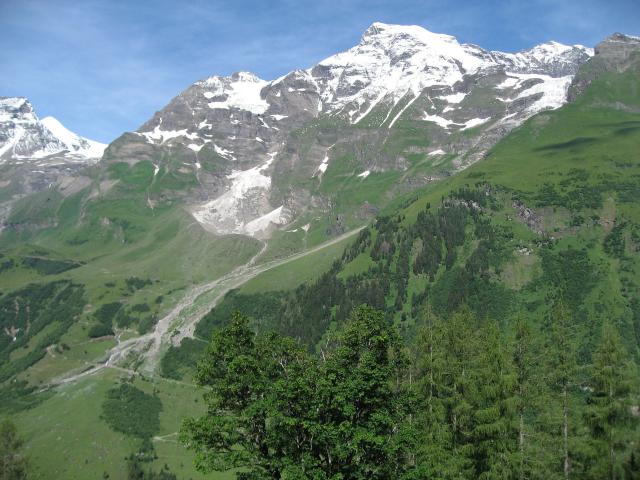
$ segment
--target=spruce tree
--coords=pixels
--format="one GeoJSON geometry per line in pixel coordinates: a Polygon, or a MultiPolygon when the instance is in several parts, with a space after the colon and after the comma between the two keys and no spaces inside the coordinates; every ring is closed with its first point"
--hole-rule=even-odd
{"type": "Polygon", "coordinates": [[[469,309],[465,307],[451,316],[447,323],[442,342],[446,354],[445,359],[446,369],[441,387],[443,404],[451,433],[451,453],[455,461],[456,478],[475,478],[473,459],[474,447],[472,439],[474,410],[472,399],[474,384],[473,371],[476,365],[478,348],[476,333],[476,320],[469,309]]]}
{"type": "Polygon", "coordinates": [[[632,380],[631,369],[628,357],[617,329],[607,322],[603,327],[601,341],[593,355],[587,410],[585,415],[587,424],[591,433],[591,442],[596,453],[591,473],[592,477],[613,480],[623,477],[623,456],[630,441],[630,435],[636,433],[634,427],[637,420],[632,414],[633,394],[637,397],[632,380]]]}
{"type": "Polygon", "coordinates": [[[571,476],[571,458],[570,439],[573,419],[572,390],[574,388],[577,369],[576,352],[571,314],[561,296],[553,301],[549,317],[550,323],[550,339],[547,352],[547,376],[552,394],[558,402],[559,406],[560,443],[560,469],[562,477],[566,480],[571,476]]]}
{"type": "Polygon", "coordinates": [[[417,395],[417,416],[416,421],[420,434],[416,455],[419,473],[421,478],[456,478],[458,466],[453,451],[451,426],[447,420],[447,413],[445,405],[446,400],[443,386],[447,380],[447,355],[444,339],[446,326],[442,320],[435,315],[429,303],[421,313],[419,319],[420,327],[416,341],[414,358],[415,380],[415,388],[417,395]]]}
{"type": "Polygon", "coordinates": [[[483,325],[478,333],[481,342],[475,369],[472,401],[473,407],[473,426],[472,433],[475,469],[478,478],[487,480],[512,478],[516,467],[513,463],[514,455],[517,450],[517,434],[515,384],[512,366],[499,329],[495,322],[489,321],[483,325]]]}

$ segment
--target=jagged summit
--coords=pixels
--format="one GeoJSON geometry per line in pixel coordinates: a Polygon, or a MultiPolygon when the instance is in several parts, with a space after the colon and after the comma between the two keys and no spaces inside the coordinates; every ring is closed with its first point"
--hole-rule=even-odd
{"type": "Polygon", "coordinates": [[[352,175],[367,183],[371,174],[407,168],[406,155],[427,154],[437,162],[438,156],[451,155],[451,170],[458,170],[480,159],[495,142],[535,113],[565,104],[567,90],[576,71],[594,54],[591,48],[548,42],[517,53],[490,51],[475,45],[460,43],[454,36],[431,32],[420,26],[393,25],[375,22],[364,33],[356,46],[331,56],[306,69],[298,69],[270,82],[243,70],[228,76],[212,76],[197,82],[176,97],[138,130],[131,143],[124,142],[113,153],[114,160],[130,162],[141,155],[150,159],[163,158],[157,150],[185,151],[181,168],[192,163],[202,189],[191,210],[198,222],[219,233],[240,233],[266,237],[272,229],[289,224],[310,207],[326,209],[332,200],[311,188],[294,183],[282,185],[289,178],[310,179],[320,183],[332,173],[332,158],[339,150],[350,152],[357,144],[366,143],[365,152],[349,153],[358,159],[352,175]],[[387,138],[403,119],[412,120],[425,137],[407,152],[397,152],[395,159],[385,152],[387,138]],[[307,126],[320,121],[330,126],[301,141],[307,126]]]}
{"type": "Polygon", "coordinates": [[[458,43],[456,37],[446,34],[441,34],[432,32],[423,27],[416,25],[410,25],[388,24],[380,22],[374,22],[371,26],[366,29],[361,38],[361,44],[374,42],[387,43],[395,41],[404,38],[411,38],[427,46],[431,42],[437,43],[441,42],[458,43]]]}
{"type": "Polygon", "coordinates": [[[0,97],[0,161],[15,160],[25,161],[36,159],[43,159],[54,155],[58,157],[71,156],[75,159],[96,160],[101,157],[106,145],[82,137],[68,130],[55,117],[47,117],[40,120],[34,110],[32,105],[26,97],[0,97]]]}

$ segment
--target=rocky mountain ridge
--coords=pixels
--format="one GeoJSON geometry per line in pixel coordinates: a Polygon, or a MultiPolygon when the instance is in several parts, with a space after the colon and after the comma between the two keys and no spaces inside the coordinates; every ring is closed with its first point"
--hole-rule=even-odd
{"type": "Polygon", "coordinates": [[[267,237],[274,227],[286,225],[312,211],[330,214],[333,195],[321,194],[323,178],[330,175],[335,156],[359,154],[352,175],[365,182],[371,173],[400,172],[409,170],[407,155],[422,155],[432,168],[399,189],[403,191],[465,167],[481,158],[489,147],[536,112],[561,106],[566,100],[566,92],[577,69],[593,55],[593,49],[550,42],[516,54],[488,51],[474,45],[461,44],[452,36],[433,33],[416,26],[403,26],[374,23],[363,35],[359,45],[328,58],[307,69],[294,71],[269,83],[246,71],[227,77],[213,76],[192,85],[156,114],[135,133],[138,140],[129,135],[107,154],[109,161],[135,162],[139,158],[160,158],[160,151],[182,149],[183,163],[192,168],[202,188],[189,199],[194,217],[206,227],[220,234],[237,233],[267,237]],[[424,133],[424,139],[402,151],[383,153],[400,120],[416,122],[424,133]],[[291,135],[304,130],[304,125],[313,125],[315,138],[301,146],[291,135]],[[300,183],[313,179],[312,184],[301,188],[300,183]],[[438,162],[447,164],[447,168],[438,168],[438,162]],[[369,146],[354,147],[362,141],[369,146]]]}
{"type": "Polygon", "coordinates": [[[39,118],[29,100],[24,97],[0,97],[0,230],[2,229],[14,203],[28,195],[50,189],[54,189],[63,195],[69,195],[89,186],[90,180],[82,174],[87,166],[96,164],[101,157],[107,145],[82,137],[68,130],[54,117],[39,118]]]}
{"type": "Polygon", "coordinates": [[[54,155],[58,157],[66,156],[68,160],[81,160],[98,161],[107,145],[82,137],[68,130],[58,120],[51,116],[39,119],[28,99],[24,97],[0,97],[0,162],[43,159],[54,155]]]}

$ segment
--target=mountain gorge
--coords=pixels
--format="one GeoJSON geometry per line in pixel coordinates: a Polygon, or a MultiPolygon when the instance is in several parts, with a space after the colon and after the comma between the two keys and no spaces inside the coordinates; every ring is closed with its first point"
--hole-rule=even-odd
{"type": "MultiPolygon", "coordinates": [[[[175,440],[183,418],[205,413],[200,391],[194,388],[198,365],[214,332],[229,326],[234,311],[242,310],[254,332],[292,337],[298,348],[321,359],[359,304],[374,306],[416,362],[406,367],[417,380],[426,360],[419,358],[430,314],[442,319],[443,330],[466,318],[460,335],[479,355],[467,358],[473,376],[488,378],[474,362],[485,362],[488,332],[497,332],[493,352],[507,352],[522,320],[537,334],[536,353],[544,357],[557,316],[554,305],[563,304],[571,313],[565,320],[578,367],[569,394],[573,406],[575,471],[594,479],[598,444],[585,443],[590,424],[579,419],[592,399],[589,373],[605,325],[614,325],[631,365],[637,365],[640,348],[640,210],[637,205],[640,191],[640,38],[616,33],[593,48],[549,42],[518,53],[489,51],[419,27],[374,23],[363,35],[358,46],[269,82],[247,72],[196,81],[134,132],[127,132],[106,146],[71,133],[51,116],[40,120],[27,99],[0,97],[0,393],[3,414],[12,415],[25,435],[37,478],[125,477],[127,456],[186,478],[207,478],[192,467],[193,456],[175,440]],[[126,419],[119,413],[132,411],[140,415],[126,419]]],[[[546,411],[532,400],[526,417],[532,463],[560,451],[558,411],[546,411]]],[[[634,413],[615,452],[620,465],[637,430],[634,413]]],[[[473,397],[473,407],[486,413],[494,407],[473,397]]],[[[547,378],[543,360],[535,360],[536,375],[547,378]]],[[[235,473],[215,473],[210,478],[234,478],[235,473]]],[[[556,388],[539,384],[540,396],[556,388]]],[[[464,442],[461,459],[474,447],[464,442]]],[[[512,382],[505,375],[496,385],[512,382]]]]}

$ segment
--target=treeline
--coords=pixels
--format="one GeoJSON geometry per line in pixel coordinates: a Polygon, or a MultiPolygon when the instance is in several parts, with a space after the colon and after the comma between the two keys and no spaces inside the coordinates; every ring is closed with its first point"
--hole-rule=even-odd
{"type": "MultiPolygon", "coordinates": [[[[396,324],[405,338],[415,338],[420,313],[428,304],[435,314],[445,319],[464,305],[477,317],[501,319],[501,329],[506,329],[517,312],[534,324],[549,313],[548,296],[560,291],[572,315],[580,365],[585,363],[600,337],[600,319],[605,313],[623,336],[625,347],[637,361],[640,343],[640,300],[635,276],[637,257],[624,253],[624,238],[632,239],[636,226],[628,222],[619,222],[598,244],[595,235],[586,242],[579,241],[563,244],[549,237],[522,234],[523,225],[512,219],[510,223],[502,219],[514,216],[511,206],[516,194],[481,182],[472,187],[466,186],[452,193],[435,208],[428,204],[411,222],[401,214],[379,217],[373,226],[362,230],[354,242],[325,274],[309,284],[302,285],[291,292],[271,292],[248,295],[233,291],[197,325],[196,334],[201,340],[208,340],[214,330],[225,325],[234,310],[240,310],[254,319],[253,328],[260,332],[272,331],[294,338],[312,351],[318,351],[330,326],[343,324],[357,305],[367,304],[383,312],[387,320],[396,324]],[[530,256],[526,282],[516,288],[507,282],[523,256],[530,256]],[[358,264],[367,266],[345,276],[345,271],[358,264]],[[618,281],[622,286],[617,292],[610,288],[618,281]]],[[[182,346],[171,348],[163,360],[163,374],[177,379],[191,373],[203,347],[195,342],[185,342],[182,346]]]]}
{"type": "Polygon", "coordinates": [[[203,471],[242,469],[237,478],[340,479],[555,479],[635,479],[640,477],[639,404],[637,371],[615,327],[603,321],[602,334],[587,363],[579,366],[572,313],[561,297],[553,298],[549,315],[536,327],[520,316],[507,331],[491,319],[476,316],[465,306],[443,319],[427,308],[421,310],[417,338],[412,342],[404,342],[382,312],[367,306],[357,307],[343,325],[330,333],[319,354],[312,354],[291,339],[274,334],[255,334],[248,318],[237,313],[228,325],[215,332],[195,378],[210,389],[205,397],[208,407],[206,416],[185,421],[181,439],[197,453],[197,467],[203,471]]]}

